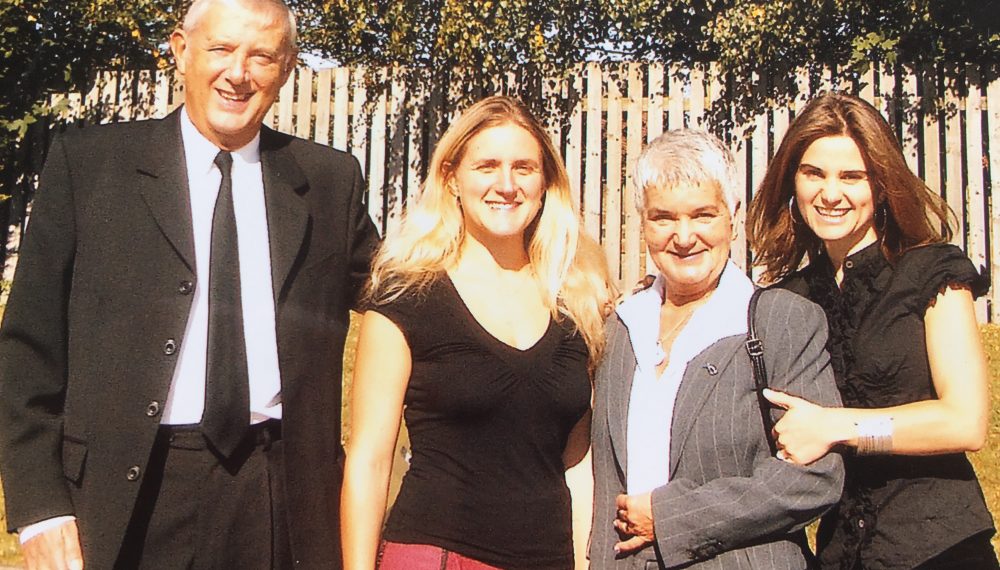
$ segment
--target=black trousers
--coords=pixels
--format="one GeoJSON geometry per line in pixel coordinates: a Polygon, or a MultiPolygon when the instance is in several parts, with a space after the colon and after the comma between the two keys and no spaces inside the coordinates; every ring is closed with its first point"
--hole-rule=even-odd
{"type": "Polygon", "coordinates": [[[137,570],[283,569],[292,567],[284,499],[283,464],[280,422],[271,421],[255,426],[242,447],[228,459],[221,458],[209,446],[197,426],[161,427],[116,564],[115,570],[137,570]]]}
{"type": "Polygon", "coordinates": [[[1000,570],[1000,565],[990,540],[994,533],[990,530],[972,536],[951,547],[933,558],[918,566],[916,570],[1000,570]]]}

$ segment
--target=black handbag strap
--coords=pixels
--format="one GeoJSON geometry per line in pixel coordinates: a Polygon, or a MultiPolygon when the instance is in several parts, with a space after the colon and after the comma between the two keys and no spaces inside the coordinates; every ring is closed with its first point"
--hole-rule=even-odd
{"type": "MultiPolygon", "coordinates": [[[[747,323],[747,338],[745,344],[746,349],[751,361],[755,388],[762,422],[772,457],[778,452],[772,431],[774,424],[770,411],[772,406],[763,395],[763,390],[768,387],[768,380],[764,357],[764,347],[762,342],[757,336],[754,321],[758,299],[765,289],[757,287],[751,296],[748,308],[747,323]]],[[[808,569],[812,569],[817,567],[815,556],[810,548],[804,531],[800,530],[794,534],[793,539],[800,547],[806,559],[808,569]]]]}
{"type": "Polygon", "coordinates": [[[771,405],[763,395],[763,390],[768,387],[768,380],[764,357],[764,347],[762,341],[757,337],[754,320],[758,300],[764,289],[758,288],[753,293],[750,299],[747,318],[747,338],[745,344],[746,349],[751,361],[756,394],[765,433],[772,455],[776,454],[777,450],[772,433],[774,423],[770,413],[771,405]]]}

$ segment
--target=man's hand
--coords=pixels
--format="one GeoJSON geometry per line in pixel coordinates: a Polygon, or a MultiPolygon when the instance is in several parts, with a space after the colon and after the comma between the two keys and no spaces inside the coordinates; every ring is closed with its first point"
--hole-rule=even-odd
{"type": "Polygon", "coordinates": [[[654,527],[651,504],[651,493],[633,496],[627,495],[618,495],[616,499],[617,515],[613,525],[620,534],[622,539],[614,546],[615,552],[628,554],[637,551],[651,543],[655,540],[654,527]]]}
{"type": "Polygon", "coordinates": [[[72,520],[43,532],[27,541],[22,546],[22,551],[26,564],[27,570],[83,570],[83,560],[76,521],[72,520]]]}

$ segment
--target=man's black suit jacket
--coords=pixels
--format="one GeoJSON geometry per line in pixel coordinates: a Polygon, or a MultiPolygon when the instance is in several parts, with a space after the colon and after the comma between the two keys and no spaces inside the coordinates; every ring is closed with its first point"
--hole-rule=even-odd
{"type": "MultiPolygon", "coordinates": [[[[189,284],[195,282],[195,259],[188,189],[177,111],[165,119],[68,130],[51,147],[23,246],[0,337],[0,460],[10,529],[70,512],[78,517],[87,568],[111,568],[129,519],[160,420],[178,354],[172,347],[183,343],[192,297],[189,284]]],[[[340,423],[342,356],[351,307],[367,276],[378,235],[366,211],[364,181],[356,160],[348,154],[264,128],[261,135],[261,152],[276,311],[277,342],[282,385],[284,455],[293,555],[304,568],[339,568],[340,423]]]]}

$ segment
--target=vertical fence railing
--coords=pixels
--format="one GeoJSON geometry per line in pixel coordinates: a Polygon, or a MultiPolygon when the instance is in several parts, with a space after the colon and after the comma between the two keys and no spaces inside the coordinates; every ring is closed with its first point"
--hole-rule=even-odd
{"type": "MultiPolygon", "coordinates": [[[[928,68],[915,75],[878,65],[848,82],[831,74],[794,71],[778,76],[744,78],[758,97],[766,102],[771,89],[797,85],[799,96],[787,102],[774,101],[742,117],[722,99],[727,81],[714,65],[688,68],[673,64],[620,63],[603,65],[587,63],[565,78],[541,80],[540,91],[548,110],[565,112],[564,121],[549,123],[550,135],[563,154],[585,230],[601,241],[616,277],[628,288],[650,267],[642,245],[630,171],[643,145],[664,130],[683,127],[712,129],[728,140],[739,164],[745,199],[748,203],[788,125],[810,96],[822,90],[837,89],[860,95],[881,110],[896,130],[908,162],[953,209],[959,224],[953,241],[990,272],[993,286],[989,296],[976,303],[980,321],[1000,322],[1000,166],[1000,80],[982,82],[976,67],[969,67],[959,85],[946,87],[939,71],[928,68]]],[[[351,152],[358,158],[369,182],[370,214],[382,230],[398,223],[407,197],[417,193],[433,145],[457,110],[448,106],[450,88],[416,84],[393,70],[356,67],[315,70],[300,68],[293,74],[264,120],[271,127],[351,152]],[[387,79],[380,90],[373,90],[367,80],[372,73],[387,79]]],[[[100,74],[91,91],[53,97],[65,101],[64,119],[103,122],[163,117],[183,102],[183,90],[169,70],[100,74]]],[[[732,257],[742,268],[752,261],[740,216],[732,257]]],[[[514,72],[495,81],[499,89],[514,87],[519,77],[514,72]]]]}

